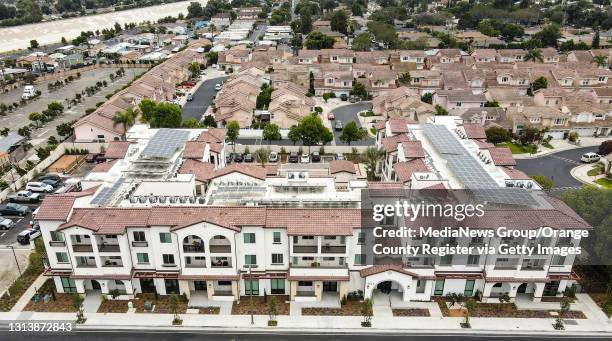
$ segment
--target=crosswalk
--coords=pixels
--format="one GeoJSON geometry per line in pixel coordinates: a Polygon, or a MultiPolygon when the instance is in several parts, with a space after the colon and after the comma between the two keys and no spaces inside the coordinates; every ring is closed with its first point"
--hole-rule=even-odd
{"type": "Polygon", "coordinates": [[[551,157],[556,159],[564,161],[568,163],[578,165],[582,165],[582,163],[578,161],[562,157],[554,155],[551,155],[551,157]]]}

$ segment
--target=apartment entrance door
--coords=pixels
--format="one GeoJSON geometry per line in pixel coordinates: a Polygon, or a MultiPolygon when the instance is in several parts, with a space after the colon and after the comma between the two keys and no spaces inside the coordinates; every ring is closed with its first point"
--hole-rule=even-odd
{"type": "Polygon", "coordinates": [[[141,278],[140,281],[141,292],[144,293],[155,293],[156,291],[154,281],[153,279],[145,279],[141,278]]]}
{"type": "Polygon", "coordinates": [[[337,282],[333,281],[324,281],[323,284],[323,291],[326,292],[337,292],[337,282]]]}
{"type": "Polygon", "coordinates": [[[205,291],[207,290],[206,281],[194,281],[194,287],[195,291],[205,291]]]}

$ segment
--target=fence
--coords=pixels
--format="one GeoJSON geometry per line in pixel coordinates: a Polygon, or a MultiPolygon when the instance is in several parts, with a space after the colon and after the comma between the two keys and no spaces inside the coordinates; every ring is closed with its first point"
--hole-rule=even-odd
{"type": "MultiPolygon", "coordinates": [[[[235,147],[235,152],[239,153],[243,153],[248,146],[250,154],[259,148],[270,149],[270,151],[280,152],[283,147],[287,153],[294,152],[299,152],[301,148],[302,152],[307,152],[310,150],[310,152],[319,151],[322,146],[311,146],[309,150],[308,146],[292,145],[275,145],[273,140],[270,146],[265,140],[263,143],[256,145],[247,145],[237,144],[235,147]]],[[[327,145],[322,147],[326,153],[351,153],[354,147],[360,153],[366,150],[369,146],[360,145],[352,146],[339,146],[327,145]]],[[[234,150],[233,146],[228,146],[226,150],[228,152],[233,152],[234,150]]]]}
{"type": "Polygon", "coordinates": [[[14,183],[4,190],[0,192],[0,201],[4,201],[10,193],[12,193],[15,187],[18,189],[26,185],[25,184],[33,179],[61,157],[65,153],[66,149],[76,148],[87,149],[91,152],[100,152],[101,148],[107,146],[107,143],[64,142],[57,146],[57,148],[51,151],[50,155],[39,163],[31,170],[22,176],[16,179],[14,183]]]}
{"type": "Polygon", "coordinates": [[[96,64],[76,69],[65,70],[39,76],[36,81],[43,81],[61,78],[65,78],[69,76],[76,76],[76,74],[101,68],[121,68],[119,67],[128,68],[148,68],[154,65],[146,64],[121,64],[96,64]]]}

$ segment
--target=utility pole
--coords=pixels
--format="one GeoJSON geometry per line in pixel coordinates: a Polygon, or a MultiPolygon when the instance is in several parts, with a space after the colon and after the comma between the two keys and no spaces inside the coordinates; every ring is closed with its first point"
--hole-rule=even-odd
{"type": "Polygon", "coordinates": [[[12,245],[8,245],[7,248],[11,248],[16,264],[17,267],[19,272],[20,276],[22,276],[22,274],[15,251],[13,246],[12,245]]]}

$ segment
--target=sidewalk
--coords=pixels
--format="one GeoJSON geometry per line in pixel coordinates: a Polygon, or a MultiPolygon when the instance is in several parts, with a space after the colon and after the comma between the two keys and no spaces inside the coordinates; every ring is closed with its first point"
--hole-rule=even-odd
{"type": "Polygon", "coordinates": [[[44,283],[48,278],[41,274],[32,284],[26,291],[13,307],[10,311],[13,312],[21,312],[26,306],[35,293],[37,289],[41,288],[44,283]]]}
{"type": "Polygon", "coordinates": [[[575,179],[585,184],[587,184],[602,188],[602,186],[594,182],[596,180],[600,178],[604,178],[606,176],[602,174],[595,176],[590,176],[586,173],[591,170],[594,164],[585,164],[576,167],[571,170],[570,173],[575,179]]]}
{"type": "Polygon", "coordinates": [[[580,137],[580,144],[578,145],[570,143],[566,140],[551,140],[550,143],[554,148],[550,149],[540,145],[539,151],[534,154],[513,154],[514,159],[528,159],[535,158],[567,150],[595,146],[599,146],[603,142],[610,139],[609,137],[580,137]]]}

